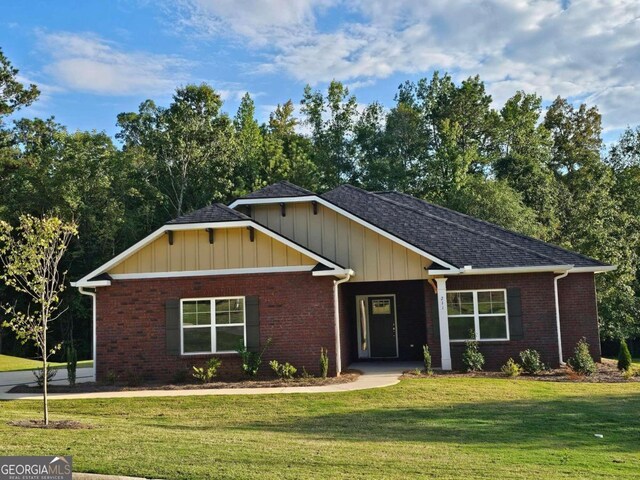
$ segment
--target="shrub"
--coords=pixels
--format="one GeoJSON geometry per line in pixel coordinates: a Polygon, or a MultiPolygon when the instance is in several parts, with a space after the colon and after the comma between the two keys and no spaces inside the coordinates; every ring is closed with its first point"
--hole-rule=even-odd
{"type": "Polygon", "coordinates": [[[541,361],[539,352],[534,349],[528,349],[523,351],[519,354],[521,362],[520,363],[523,371],[528,374],[533,375],[537,374],[541,371],[545,369],[545,365],[541,361]]]}
{"type": "Polygon", "coordinates": [[[215,357],[211,357],[206,363],[204,367],[199,367],[193,366],[193,371],[192,376],[204,384],[210,383],[212,379],[216,376],[218,368],[221,366],[222,362],[221,360],[215,357]]]}
{"type": "Polygon", "coordinates": [[[501,370],[507,377],[515,377],[519,376],[522,372],[522,367],[511,358],[509,358],[505,365],[501,366],[501,370]]]}
{"type": "Polygon", "coordinates": [[[323,379],[327,377],[328,373],[329,365],[329,361],[327,349],[321,347],[320,352],[320,368],[321,376],[323,379]]]}
{"type": "Polygon", "coordinates": [[[431,375],[432,373],[432,360],[430,352],[428,345],[425,344],[423,347],[423,354],[424,370],[427,375],[431,375]]]}
{"type": "Polygon", "coordinates": [[[77,359],[77,352],[73,341],[69,341],[71,342],[67,342],[65,349],[65,355],[67,363],[67,369],[68,381],[70,386],[74,386],[76,383],[77,359]]]}
{"type": "Polygon", "coordinates": [[[466,347],[464,352],[462,356],[462,361],[466,372],[470,372],[481,371],[485,363],[485,359],[483,355],[479,350],[479,343],[474,339],[470,339],[465,342],[466,347]]]}
{"type": "Polygon", "coordinates": [[[293,377],[297,371],[295,367],[287,362],[281,364],[276,360],[272,360],[269,364],[278,377],[279,377],[283,380],[287,380],[293,378],[293,377]]]}
{"type": "Polygon", "coordinates": [[[118,375],[113,370],[109,370],[107,373],[106,378],[106,382],[111,385],[115,385],[116,384],[118,379],[118,375]]]}
{"type": "MultiPolygon", "coordinates": [[[[36,379],[38,387],[43,388],[44,384],[44,371],[42,368],[35,370],[34,369],[33,374],[36,379]]],[[[47,369],[47,383],[50,383],[57,374],[57,370],[49,367],[47,369]]]]}
{"type": "Polygon", "coordinates": [[[301,378],[305,379],[309,379],[314,378],[314,375],[306,371],[305,367],[303,365],[302,369],[301,378]]]}
{"type": "Polygon", "coordinates": [[[597,367],[589,352],[589,345],[584,337],[578,343],[575,349],[574,354],[567,362],[570,368],[579,374],[588,376],[593,374],[597,371],[597,367]]]}
{"type": "Polygon", "coordinates": [[[634,368],[628,368],[630,369],[622,370],[622,375],[625,380],[629,380],[634,377],[640,376],[640,370],[632,369],[634,368]]]}
{"type": "Polygon", "coordinates": [[[632,365],[632,358],[626,342],[623,338],[620,341],[620,347],[617,366],[618,370],[622,371],[626,371],[630,369],[632,365]]]}
{"type": "Polygon", "coordinates": [[[269,346],[271,342],[271,338],[269,338],[266,343],[263,349],[260,351],[255,352],[247,350],[246,346],[241,342],[236,350],[240,355],[242,359],[242,369],[245,374],[251,377],[255,377],[262,363],[262,357],[269,346]]]}

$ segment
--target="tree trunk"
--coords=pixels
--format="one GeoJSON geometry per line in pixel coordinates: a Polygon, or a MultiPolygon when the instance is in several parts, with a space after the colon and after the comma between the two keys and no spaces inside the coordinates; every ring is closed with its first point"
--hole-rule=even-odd
{"type": "Polygon", "coordinates": [[[47,333],[45,327],[44,333],[42,350],[43,366],[43,392],[44,424],[49,425],[48,406],[48,391],[47,393],[48,385],[47,357],[47,349],[46,345],[47,333]]]}

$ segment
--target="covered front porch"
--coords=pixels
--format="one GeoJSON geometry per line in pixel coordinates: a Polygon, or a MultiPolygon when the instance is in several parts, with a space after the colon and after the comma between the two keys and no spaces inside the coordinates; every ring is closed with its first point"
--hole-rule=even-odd
{"type": "MultiPolygon", "coordinates": [[[[423,346],[427,344],[431,346],[439,342],[435,337],[431,310],[433,291],[430,285],[424,280],[412,280],[408,281],[351,282],[340,285],[341,321],[341,339],[343,364],[348,365],[354,362],[381,361],[421,361],[423,357],[423,346]]],[[[440,365],[439,357],[434,358],[434,364],[440,365]]],[[[439,346],[435,354],[439,355],[439,346]]]]}

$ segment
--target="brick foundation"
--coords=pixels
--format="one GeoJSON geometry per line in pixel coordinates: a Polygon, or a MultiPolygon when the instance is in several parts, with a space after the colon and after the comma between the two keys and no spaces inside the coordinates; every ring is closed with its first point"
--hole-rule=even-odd
{"type": "Polygon", "coordinates": [[[240,373],[240,360],[237,354],[218,354],[198,356],[177,356],[168,354],[166,348],[165,317],[165,301],[170,298],[187,298],[225,296],[259,296],[261,344],[271,337],[272,341],[263,358],[262,375],[271,373],[267,362],[273,359],[290,362],[301,371],[303,366],[310,373],[319,374],[319,349],[324,346],[329,352],[331,374],[335,375],[333,279],[328,277],[314,277],[308,272],[292,273],[113,281],[111,286],[97,289],[97,378],[104,381],[111,372],[125,381],[134,378],[157,381],[172,381],[181,373],[189,371],[193,365],[200,365],[212,355],[222,359],[223,364],[219,374],[220,378],[237,377],[240,373]]]}

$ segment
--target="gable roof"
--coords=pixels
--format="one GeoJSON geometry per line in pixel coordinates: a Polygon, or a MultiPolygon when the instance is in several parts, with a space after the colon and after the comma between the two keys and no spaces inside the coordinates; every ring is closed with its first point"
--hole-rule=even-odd
{"type": "Polygon", "coordinates": [[[174,225],[194,223],[227,222],[247,220],[251,220],[251,218],[237,211],[232,209],[225,205],[220,203],[216,203],[203,208],[181,216],[168,222],[167,225],[174,225]]]}
{"type": "Polygon", "coordinates": [[[313,195],[315,194],[310,191],[286,181],[281,181],[265,187],[241,197],[242,198],[270,198],[295,197],[313,195]]]}
{"type": "Polygon", "coordinates": [[[369,222],[435,256],[459,268],[470,266],[474,268],[495,268],[560,265],[556,259],[521,247],[508,240],[503,240],[472,229],[464,225],[438,217],[422,209],[411,207],[376,194],[348,185],[343,185],[321,196],[343,209],[369,222]]]}
{"type": "Polygon", "coordinates": [[[528,236],[516,233],[482,220],[397,192],[369,192],[350,185],[343,185],[321,195],[302,194],[290,197],[246,197],[238,199],[231,204],[231,209],[243,205],[315,201],[351,219],[432,260],[434,264],[430,272],[460,270],[455,273],[506,273],[510,271],[583,271],[596,272],[612,270],[616,267],[528,236]]]}

